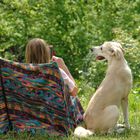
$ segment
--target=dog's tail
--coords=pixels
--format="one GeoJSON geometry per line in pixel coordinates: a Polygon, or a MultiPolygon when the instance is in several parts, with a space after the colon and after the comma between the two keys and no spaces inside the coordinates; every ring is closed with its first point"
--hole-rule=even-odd
{"type": "Polygon", "coordinates": [[[94,134],[95,133],[91,131],[87,129],[86,129],[83,127],[80,126],[76,128],[74,132],[74,134],[75,136],[80,138],[89,136],[94,134]]]}

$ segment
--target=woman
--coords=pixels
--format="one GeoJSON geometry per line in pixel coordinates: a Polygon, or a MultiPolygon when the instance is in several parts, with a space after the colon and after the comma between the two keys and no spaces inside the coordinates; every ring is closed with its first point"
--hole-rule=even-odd
{"type": "Polygon", "coordinates": [[[59,67],[63,80],[64,78],[64,83],[68,85],[70,91],[69,91],[72,96],[76,96],[78,91],[78,89],[76,85],[75,81],[68,69],[63,60],[64,59],[54,56],[53,55],[51,60],[50,57],[50,50],[49,46],[44,40],[39,38],[35,38],[35,39],[30,40],[27,45],[26,48],[25,56],[26,60],[26,63],[32,63],[36,64],[45,63],[50,63],[48,62],[53,61],[57,63],[59,67]]]}
{"type": "MultiPolygon", "coordinates": [[[[68,112],[66,113],[70,114],[71,118],[74,118],[74,122],[75,122],[74,126],[76,127],[79,122],[80,124],[83,120],[83,114],[84,112],[82,107],[77,97],[76,97],[78,90],[74,79],[69,71],[62,58],[56,57],[57,56],[52,56],[52,59],[50,59],[50,50],[49,46],[44,40],[37,38],[36,38],[29,41],[26,47],[26,53],[25,55],[27,64],[28,63],[32,63],[36,64],[45,63],[50,63],[48,62],[53,61],[57,63],[61,73],[63,80],[64,78],[64,83],[68,85],[69,92],[68,93],[72,94],[71,95],[69,99],[71,99],[69,100],[67,105],[69,109],[67,110],[68,112]]],[[[65,96],[68,97],[67,93],[67,91],[65,96]]]]}

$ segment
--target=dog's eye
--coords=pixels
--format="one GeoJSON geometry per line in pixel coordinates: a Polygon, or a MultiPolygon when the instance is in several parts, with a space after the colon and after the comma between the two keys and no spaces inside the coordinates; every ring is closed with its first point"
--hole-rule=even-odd
{"type": "Polygon", "coordinates": [[[102,46],[100,49],[102,50],[102,46]]]}

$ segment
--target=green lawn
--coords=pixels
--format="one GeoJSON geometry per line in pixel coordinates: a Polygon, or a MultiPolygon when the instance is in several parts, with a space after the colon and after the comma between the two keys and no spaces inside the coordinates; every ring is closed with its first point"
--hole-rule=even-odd
{"type": "MultiPolygon", "coordinates": [[[[131,93],[129,97],[129,118],[131,126],[131,128],[132,129],[128,130],[122,134],[116,134],[104,135],[100,135],[92,136],[88,138],[83,138],[83,140],[93,140],[91,139],[98,140],[139,140],[140,138],[140,94],[133,94],[131,93]]],[[[22,134],[16,134],[16,135],[11,132],[6,135],[2,135],[0,136],[0,140],[78,140],[80,139],[76,138],[72,135],[71,135],[68,137],[50,137],[46,135],[40,135],[38,134],[34,136],[30,136],[27,134],[26,133],[22,134]]],[[[81,94],[79,95],[81,100],[82,105],[86,108],[86,106],[90,97],[91,97],[91,93],[87,92],[86,95],[86,96],[81,94]]],[[[121,114],[120,121],[121,123],[122,117],[122,116],[121,114]]]]}

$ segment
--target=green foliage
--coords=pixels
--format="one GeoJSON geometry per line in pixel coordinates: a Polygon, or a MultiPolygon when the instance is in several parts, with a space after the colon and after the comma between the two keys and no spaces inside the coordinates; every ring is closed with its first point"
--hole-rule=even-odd
{"type": "MultiPolygon", "coordinates": [[[[79,77],[88,84],[86,84],[85,85],[89,84],[88,85],[91,87],[96,88],[100,85],[100,83],[103,79],[105,75],[106,69],[107,66],[105,62],[96,61],[94,57],[90,52],[84,60],[83,69],[81,72],[81,77],[79,77]]],[[[84,91],[84,88],[83,89],[84,91]]]]}

